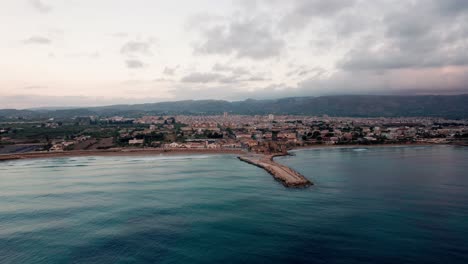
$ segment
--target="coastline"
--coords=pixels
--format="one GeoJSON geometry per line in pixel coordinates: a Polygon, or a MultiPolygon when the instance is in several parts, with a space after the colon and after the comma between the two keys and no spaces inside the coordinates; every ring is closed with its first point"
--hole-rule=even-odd
{"type": "Polygon", "coordinates": [[[295,147],[283,153],[263,154],[252,153],[242,149],[162,149],[158,148],[138,149],[121,148],[117,149],[101,150],[51,152],[33,152],[14,154],[0,154],[0,162],[27,159],[41,159],[71,157],[101,156],[141,156],[164,155],[189,155],[212,154],[229,154],[236,155],[239,160],[258,167],[272,175],[274,179],[282,183],[285,187],[300,188],[306,188],[315,184],[299,172],[291,168],[276,162],[273,158],[290,155],[293,156],[295,151],[311,149],[329,149],[352,148],[359,148],[398,147],[412,147],[423,146],[446,145],[451,145],[449,144],[419,143],[411,144],[387,144],[365,145],[352,144],[344,145],[316,145],[295,147]]]}
{"type": "MultiPolygon", "coordinates": [[[[242,149],[168,149],[152,148],[144,149],[118,148],[120,149],[96,150],[65,151],[59,152],[32,152],[9,154],[0,154],[0,162],[5,161],[25,159],[51,158],[72,157],[99,156],[131,156],[162,155],[174,155],[187,154],[191,155],[206,154],[228,154],[239,155],[254,154],[242,149]]],[[[419,146],[452,145],[450,144],[420,143],[414,143],[410,144],[386,144],[364,145],[355,144],[335,145],[318,145],[300,146],[294,147],[288,150],[287,153],[279,153],[270,155],[272,160],[276,157],[280,156],[291,155],[294,151],[312,149],[344,148],[350,148],[361,147],[365,148],[386,147],[401,147],[405,146],[410,147],[419,146]]],[[[257,154],[259,155],[268,156],[264,154],[257,154]]]]}
{"type": "Polygon", "coordinates": [[[51,158],[74,157],[99,156],[136,156],[167,155],[179,155],[186,154],[190,155],[209,154],[225,154],[242,155],[246,152],[242,150],[232,149],[113,149],[109,150],[102,150],[80,151],[47,152],[32,152],[12,154],[0,154],[0,161],[6,161],[28,159],[44,159],[51,158]]]}
{"type": "Polygon", "coordinates": [[[294,156],[294,152],[297,151],[311,149],[338,149],[362,147],[370,147],[374,148],[383,147],[412,147],[423,146],[446,145],[448,144],[418,143],[414,143],[412,144],[387,144],[365,145],[354,144],[338,145],[316,145],[295,147],[283,153],[277,153],[269,155],[259,154],[240,156],[237,158],[240,160],[263,169],[267,172],[272,175],[274,179],[282,183],[286,187],[291,188],[306,188],[315,184],[300,173],[291,168],[279,163],[274,160],[276,157],[289,156],[294,156]]]}
{"type": "MultiPolygon", "coordinates": [[[[370,145],[358,144],[354,144],[332,145],[328,145],[324,144],[318,145],[301,146],[295,147],[289,150],[288,151],[288,152],[292,152],[300,150],[315,149],[325,149],[332,148],[336,149],[345,148],[369,148],[390,147],[408,147],[429,146],[439,146],[444,145],[449,146],[453,144],[439,143],[415,143],[407,144],[401,143],[399,144],[376,144],[370,145]]],[[[283,155],[277,155],[280,156],[285,156],[283,155]]]]}

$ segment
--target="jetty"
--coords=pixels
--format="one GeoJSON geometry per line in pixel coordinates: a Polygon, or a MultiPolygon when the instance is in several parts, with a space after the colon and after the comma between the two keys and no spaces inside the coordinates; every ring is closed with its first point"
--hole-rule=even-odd
{"type": "Polygon", "coordinates": [[[288,167],[281,164],[274,162],[273,158],[279,155],[246,155],[244,156],[239,156],[238,159],[242,161],[253,165],[259,167],[263,169],[273,176],[276,180],[280,181],[285,187],[302,188],[310,186],[314,184],[298,172],[288,167]]]}

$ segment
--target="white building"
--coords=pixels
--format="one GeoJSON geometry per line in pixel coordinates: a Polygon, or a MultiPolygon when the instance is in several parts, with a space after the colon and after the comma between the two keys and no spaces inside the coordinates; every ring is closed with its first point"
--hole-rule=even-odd
{"type": "Polygon", "coordinates": [[[140,145],[144,144],[144,139],[131,139],[133,140],[129,140],[129,144],[132,145],[140,145]]]}

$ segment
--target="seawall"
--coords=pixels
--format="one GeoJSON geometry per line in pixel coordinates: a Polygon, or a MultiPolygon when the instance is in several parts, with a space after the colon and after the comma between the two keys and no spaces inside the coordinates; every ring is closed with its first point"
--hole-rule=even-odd
{"type": "Polygon", "coordinates": [[[259,167],[263,169],[273,176],[275,179],[279,181],[286,187],[302,188],[310,186],[314,184],[305,177],[296,171],[288,167],[273,161],[274,156],[256,155],[250,156],[239,156],[238,159],[242,161],[253,165],[259,167]]]}

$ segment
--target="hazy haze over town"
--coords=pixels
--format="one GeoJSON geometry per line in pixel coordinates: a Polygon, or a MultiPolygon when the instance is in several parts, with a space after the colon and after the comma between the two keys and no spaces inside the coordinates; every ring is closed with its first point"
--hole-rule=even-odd
{"type": "Polygon", "coordinates": [[[16,0],[0,3],[0,101],[0,108],[22,108],[50,106],[87,106],[197,99],[214,99],[237,100],[249,98],[275,98],[291,96],[312,96],[342,94],[387,94],[392,95],[459,94],[468,92],[468,0],[363,1],[357,0],[232,1],[228,0],[170,1],[128,0],[16,0]]]}

